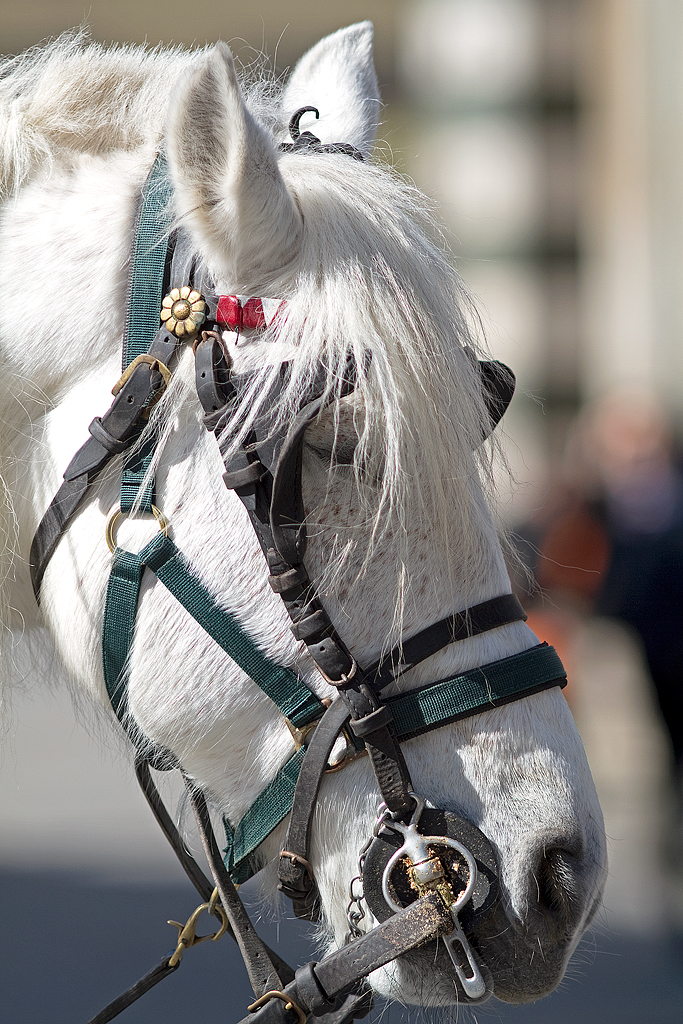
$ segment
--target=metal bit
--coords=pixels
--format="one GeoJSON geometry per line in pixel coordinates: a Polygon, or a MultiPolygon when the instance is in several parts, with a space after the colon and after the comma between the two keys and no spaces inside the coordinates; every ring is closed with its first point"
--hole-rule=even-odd
{"type": "Polygon", "coordinates": [[[477,867],[473,856],[463,845],[447,836],[424,836],[418,830],[418,823],[425,805],[423,800],[415,794],[411,793],[416,805],[408,826],[386,818],[382,827],[399,832],[403,838],[403,843],[389,859],[382,877],[382,893],[388,905],[397,912],[403,908],[392,897],[389,885],[392,872],[400,859],[407,858],[410,864],[409,871],[418,890],[423,893],[437,889],[444,896],[446,875],[440,858],[434,854],[432,848],[441,846],[456,850],[466,861],[469,875],[466,887],[449,906],[454,925],[454,930],[443,938],[459,980],[466,995],[473,1000],[481,999],[486,993],[486,984],[458,918],[458,913],[470,899],[477,881],[477,867]]]}
{"type": "Polygon", "coordinates": [[[450,909],[455,926],[453,932],[442,937],[454,965],[456,973],[466,995],[473,1000],[482,998],[486,993],[486,984],[458,918],[457,911],[454,904],[450,909]],[[462,965],[462,957],[457,956],[459,947],[463,951],[470,973],[466,973],[462,965]]]}

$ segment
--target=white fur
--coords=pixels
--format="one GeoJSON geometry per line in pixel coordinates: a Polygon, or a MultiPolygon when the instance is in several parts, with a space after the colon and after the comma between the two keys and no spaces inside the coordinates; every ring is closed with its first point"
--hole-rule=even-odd
{"type": "MultiPolygon", "coordinates": [[[[500,547],[484,501],[489,458],[479,442],[485,414],[476,376],[462,345],[476,345],[466,329],[465,295],[416,193],[385,169],[337,155],[278,155],[274,147],[294,107],[310,103],[321,108],[320,136],[326,141],[348,141],[368,151],[376,122],[377,92],[370,51],[371,28],[366,24],[338,32],[301,59],[284,94],[262,115],[262,87],[245,104],[227,46],[195,54],[86,47],[68,40],[10,65],[0,96],[10,112],[2,168],[8,199],[2,211],[0,269],[4,295],[26,299],[21,338],[5,316],[0,327],[2,472],[7,489],[4,600],[6,626],[46,624],[67,675],[78,688],[106,705],[101,665],[100,634],[109,558],[104,539],[104,521],[118,494],[118,459],[102,477],[61,542],[46,573],[40,614],[30,591],[26,562],[32,534],[91,418],[105,411],[118,371],[133,204],[163,133],[165,103],[169,106],[166,134],[179,220],[188,226],[221,291],[287,298],[287,311],[261,337],[225,335],[237,367],[256,370],[247,416],[256,414],[265,382],[286,352],[294,370],[279,413],[287,418],[324,355],[333,398],[336,368],[352,352],[359,367],[367,366],[354,397],[335,403],[310,431],[303,476],[309,538],[308,566],[334,622],[361,665],[444,614],[510,590],[500,547]],[[329,465],[329,453],[336,440],[357,440],[353,467],[329,465]]],[[[561,959],[560,971],[593,911],[603,883],[605,855],[600,811],[580,740],[561,692],[555,689],[410,741],[404,747],[414,785],[433,805],[456,809],[482,828],[499,853],[509,929],[523,945],[536,912],[531,875],[545,850],[570,835],[583,846],[580,906],[570,935],[544,941],[561,959]]],[[[273,705],[148,573],[144,580],[130,668],[131,713],[148,736],[172,749],[220,810],[236,822],[293,750],[289,731],[273,705]]],[[[268,586],[265,564],[240,501],[223,487],[218,447],[202,426],[187,349],[149,427],[159,433],[158,501],[172,524],[173,538],[220,604],[234,612],[271,659],[299,670],[319,695],[332,696],[303,648],[292,639],[284,607],[268,586]]],[[[326,923],[335,942],[344,941],[346,890],[379,800],[366,760],[324,780],[315,820],[312,859],[321,888],[326,923]]],[[[402,689],[524,650],[538,641],[520,622],[447,648],[405,676],[402,689]]],[[[397,963],[372,977],[379,990],[412,1002],[447,1003],[455,999],[453,984],[442,977],[417,977],[397,963]]],[[[134,549],[153,534],[153,524],[130,520],[120,527],[119,543],[134,549]]],[[[527,979],[501,986],[504,998],[533,998],[533,984],[527,979]]],[[[261,848],[264,861],[275,856],[284,836],[281,826],[261,848]]]]}
{"type": "MultiPolygon", "coordinates": [[[[341,142],[350,143],[360,150],[367,159],[370,155],[377,129],[381,102],[372,58],[373,28],[371,22],[364,22],[350,28],[343,29],[320,41],[298,62],[283,92],[282,107],[287,118],[303,106],[315,106],[321,115],[317,120],[314,114],[307,114],[301,124],[302,130],[308,129],[326,144],[341,142]]],[[[290,141],[289,136],[283,136],[279,141],[290,141]]]]}

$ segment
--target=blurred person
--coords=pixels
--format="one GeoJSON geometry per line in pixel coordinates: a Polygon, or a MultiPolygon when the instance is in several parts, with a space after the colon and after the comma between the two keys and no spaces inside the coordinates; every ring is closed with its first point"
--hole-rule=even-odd
{"type": "Polygon", "coordinates": [[[537,548],[536,581],[560,608],[575,615],[589,612],[623,620],[640,638],[662,717],[671,742],[673,775],[677,794],[676,861],[683,867],[683,700],[680,694],[683,677],[683,475],[675,457],[673,431],[669,421],[654,397],[642,391],[626,390],[607,395],[581,413],[570,431],[565,462],[559,479],[553,486],[541,519],[533,527],[531,538],[537,548]]]}
{"type": "Polygon", "coordinates": [[[683,704],[680,693],[683,676],[683,478],[673,456],[673,432],[663,412],[649,396],[626,393],[610,396],[596,406],[588,423],[592,457],[602,484],[602,514],[612,548],[607,570],[594,605],[598,614],[620,618],[630,625],[640,636],[656,695],[671,741],[679,786],[683,785],[683,704]]]}

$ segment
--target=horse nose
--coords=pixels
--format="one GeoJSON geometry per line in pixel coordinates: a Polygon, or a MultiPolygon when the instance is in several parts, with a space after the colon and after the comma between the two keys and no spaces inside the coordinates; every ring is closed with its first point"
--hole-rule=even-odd
{"type": "Polygon", "coordinates": [[[557,939],[575,931],[580,921],[586,913],[590,887],[588,876],[590,871],[586,861],[584,844],[579,836],[557,838],[543,844],[540,848],[529,872],[526,925],[532,932],[544,933],[546,937],[557,939]]]}
{"type": "Polygon", "coordinates": [[[540,998],[554,989],[562,977],[578,937],[599,905],[604,867],[591,833],[581,834],[572,825],[567,831],[549,829],[508,847],[508,858],[501,850],[501,900],[488,916],[475,924],[475,937],[484,963],[489,966],[494,977],[494,994],[505,1002],[528,1003],[540,998]]]}

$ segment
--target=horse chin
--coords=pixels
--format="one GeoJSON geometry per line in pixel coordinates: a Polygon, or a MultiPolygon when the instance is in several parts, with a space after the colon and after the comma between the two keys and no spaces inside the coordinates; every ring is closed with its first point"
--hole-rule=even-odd
{"type": "MultiPolygon", "coordinates": [[[[511,922],[500,905],[469,938],[487,984],[487,994],[476,1002],[482,1004],[494,994],[500,1001],[517,1004],[531,1003],[551,993],[562,980],[569,960],[581,933],[542,939],[535,929],[523,929],[511,922]]],[[[371,984],[379,995],[413,1005],[440,1007],[473,1003],[462,990],[447,952],[437,941],[430,941],[370,975],[371,984]]]]}
{"type": "Polygon", "coordinates": [[[382,997],[395,1000],[404,1004],[435,1008],[469,1002],[459,985],[449,957],[444,950],[438,948],[437,942],[432,941],[419,948],[401,956],[386,966],[372,973],[369,980],[374,990],[382,997]]]}
{"type": "MultiPolygon", "coordinates": [[[[407,1004],[433,1008],[472,1003],[462,990],[447,953],[433,941],[422,948],[403,955],[391,964],[373,973],[370,977],[371,985],[380,996],[407,1004]]],[[[493,970],[482,969],[487,981],[487,994],[477,1004],[484,1002],[494,995],[503,1002],[522,1004],[534,1002],[553,991],[562,979],[569,955],[566,949],[544,950],[541,958],[539,947],[528,942],[518,941],[513,944],[501,942],[495,952],[492,943],[485,943],[488,964],[493,970]]]]}
{"type": "Polygon", "coordinates": [[[493,980],[493,994],[503,1002],[518,1004],[531,1003],[551,993],[562,980],[570,958],[588,922],[584,921],[580,927],[552,930],[544,920],[530,921],[524,926],[511,922],[501,904],[480,922],[473,937],[473,943],[481,960],[485,963],[493,980]]]}

